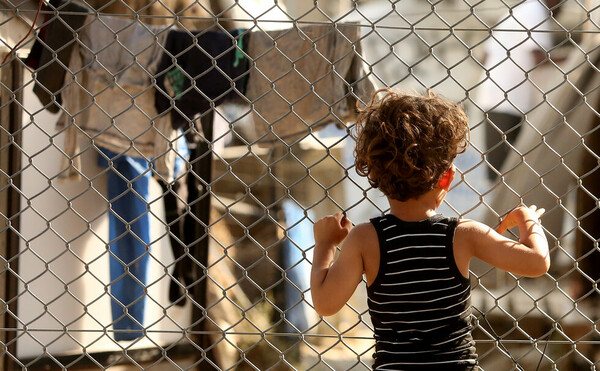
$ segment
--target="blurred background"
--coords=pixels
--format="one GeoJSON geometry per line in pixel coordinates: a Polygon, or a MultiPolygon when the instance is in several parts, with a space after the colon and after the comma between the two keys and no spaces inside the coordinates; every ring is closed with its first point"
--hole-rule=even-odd
{"type": "Polygon", "coordinates": [[[597,329],[600,270],[598,244],[599,98],[598,1],[558,1],[376,0],[316,2],[244,0],[80,1],[76,2],[0,0],[1,113],[0,150],[0,279],[3,369],[275,369],[322,370],[369,369],[374,344],[366,302],[366,285],[360,285],[349,304],[336,316],[320,318],[311,306],[309,280],[313,244],[312,223],[322,216],[344,210],[355,224],[387,212],[387,200],[353,170],[353,106],[367,103],[373,90],[385,86],[422,93],[429,88],[462,105],[470,118],[471,134],[467,151],[456,159],[458,174],[440,213],[497,224],[503,215],[522,202],[547,209],[542,221],[551,246],[552,266],[548,275],[532,280],[502,272],[478,261],[471,264],[474,335],[483,370],[536,369],[589,370],[600,362],[600,334],[597,329]],[[127,168],[142,169],[131,175],[117,165],[119,159],[128,161],[127,168]],[[134,336],[121,326],[124,317],[133,323],[134,336]],[[125,259],[128,243],[139,252],[125,259]],[[167,101],[164,113],[157,107],[160,99],[167,101]],[[239,73],[239,60],[247,66],[239,73]]]}

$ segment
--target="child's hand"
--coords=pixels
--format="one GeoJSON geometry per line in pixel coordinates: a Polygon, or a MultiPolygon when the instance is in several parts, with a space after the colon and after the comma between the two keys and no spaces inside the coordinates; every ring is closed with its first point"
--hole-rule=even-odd
{"type": "Polygon", "coordinates": [[[535,205],[528,206],[530,207],[520,206],[518,207],[508,213],[497,228],[496,230],[499,234],[503,234],[507,230],[514,227],[524,223],[527,221],[532,221],[539,224],[539,218],[544,214],[545,210],[544,208],[537,209],[535,205]]]}
{"type": "Polygon", "coordinates": [[[321,219],[314,224],[314,231],[315,243],[330,244],[337,246],[346,238],[352,227],[352,222],[340,212],[339,212],[334,215],[327,216],[321,219]]]}

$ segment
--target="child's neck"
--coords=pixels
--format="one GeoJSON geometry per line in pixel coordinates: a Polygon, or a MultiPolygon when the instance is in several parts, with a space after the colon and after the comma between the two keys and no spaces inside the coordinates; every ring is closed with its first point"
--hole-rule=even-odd
{"type": "Polygon", "coordinates": [[[402,220],[407,221],[419,221],[424,220],[432,216],[437,214],[437,209],[444,199],[447,192],[438,188],[434,189],[416,199],[410,199],[406,201],[400,201],[388,198],[392,214],[402,220]]]}

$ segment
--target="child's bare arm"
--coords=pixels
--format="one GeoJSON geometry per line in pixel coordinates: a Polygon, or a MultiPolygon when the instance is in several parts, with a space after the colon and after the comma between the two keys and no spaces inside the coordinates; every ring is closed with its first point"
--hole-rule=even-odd
{"type": "Polygon", "coordinates": [[[471,257],[476,257],[492,265],[504,270],[520,275],[531,277],[541,276],[549,270],[550,262],[548,243],[538,218],[543,213],[543,209],[538,210],[533,206],[531,207],[519,207],[509,213],[502,222],[496,231],[481,223],[470,220],[462,220],[459,225],[455,239],[455,256],[460,270],[465,271],[464,263],[468,264],[471,257]],[[518,242],[501,235],[504,231],[518,225],[520,237],[518,242]]]}
{"type": "Polygon", "coordinates": [[[340,213],[320,219],[314,226],[315,246],[311,276],[311,292],[315,309],[319,314],[325,316],[334,314],[339,311],[348,300],[361,280],[363,272],[363,263],[359,240],[356,236],[360,233],[360,225],[352,229],[352,223],[340,213]],[[341,251],[337,259],[335,259],[336,247],[344,240],[341,251]]]}

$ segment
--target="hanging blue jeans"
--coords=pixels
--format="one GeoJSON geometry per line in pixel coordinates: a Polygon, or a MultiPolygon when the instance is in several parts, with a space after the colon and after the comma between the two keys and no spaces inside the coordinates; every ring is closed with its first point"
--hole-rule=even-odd
{"type": "Polygon", "coordinates": [[[150,220],[148,209],[150,172],[147,160],[118,154],[101,147],[102,152],[108,159],[99,154],[98,165],[105,168],[110,168],[107,174],[108,197],[111,210],[109,214],[110,268],[110,291],[112,296],[111,305],[115,340],[133,340],[142,336],[145,305],[145,289],[147,278],[149,255],[150,231],[150,220]]]}

